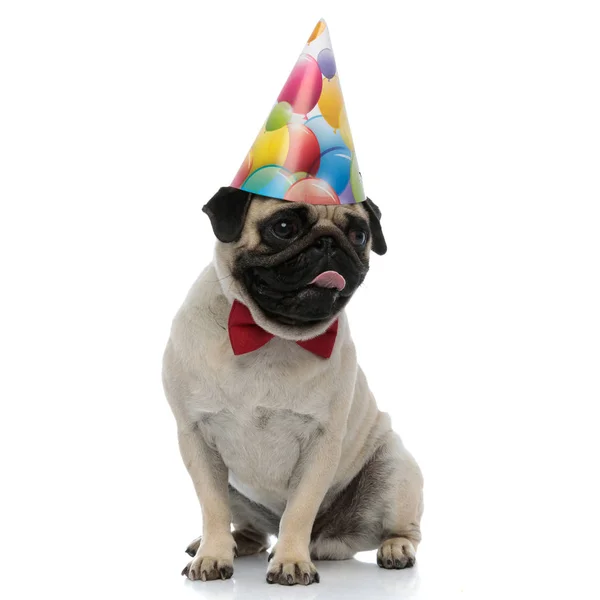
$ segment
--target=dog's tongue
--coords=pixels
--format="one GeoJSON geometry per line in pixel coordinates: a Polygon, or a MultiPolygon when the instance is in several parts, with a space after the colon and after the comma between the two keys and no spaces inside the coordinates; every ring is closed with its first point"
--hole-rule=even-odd
{"type": "Polygon", "coordinates": [[[346,282],[342,275],[335,271],[330,270],[322,273],[312,280],[310,284],[320,287],[327,288],[335,288],[340,291],[344,289],[346,282]]]}

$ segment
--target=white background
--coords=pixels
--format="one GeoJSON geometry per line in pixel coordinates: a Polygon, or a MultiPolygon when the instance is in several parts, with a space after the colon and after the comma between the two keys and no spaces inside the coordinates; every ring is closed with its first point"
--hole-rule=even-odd
{"type": "Polygon", "coordinates": [[[600,21],[596,2],[512,0],[493,2],[153,2],[149,1],[31,2],[0,3],[0,373],[0,595],[4,598],[330,598],[336,589],[342,597],[597,598],[599,514],[597,405],[600,400],[600,21]],[[359,357],[382,409],[391,412],[395,426],[420,462],[426,478],[426,509],[417,569],[386,573],[363,561],[321,566],[322,585],[290,590],[264,584],[265,559],[237,563],[235,581],[201,584],[179,578],[187,543],[200,532],[200,511],[177,450],[174,422],[162,393],[159,365],[172,318],[194,278],[211,258],[213,234],[200,208],[219,187],[230,182],[319,17],[328,21],[367,194],[380,205],[390,253],[372,260],[372,272],[348,308],[359,357]]]}

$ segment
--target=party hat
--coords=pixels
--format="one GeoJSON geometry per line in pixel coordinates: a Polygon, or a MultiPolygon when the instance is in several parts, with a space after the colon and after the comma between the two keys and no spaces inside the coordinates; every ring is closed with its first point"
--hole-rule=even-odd
{"type": "Polygon", "coordinates": [[[279,95],[275,104],[233,181],[230,186],[253,193],[283,200],[300,201],[316,204],[349,204],[365,201],[365,196],[347,116],[328,29],[324,20],[320,20],[314,29],[304,49],[279,95]]]}

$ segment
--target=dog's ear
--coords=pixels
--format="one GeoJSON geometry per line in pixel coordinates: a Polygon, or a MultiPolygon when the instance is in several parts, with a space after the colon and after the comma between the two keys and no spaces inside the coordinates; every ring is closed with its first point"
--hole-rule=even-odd
{"type": "Polygon", "coordinates": [[[372,250],[379,255],[385,254],[387,250],[387,245],[382,230],[380,221],[381,217],[381,212],[377,205],[372,200],[367,197],[364,204],[369,216],[369,220],[372,238],[372,250]]]}
{"type": "Polygon", "coordinates": [[[251,193],[231,187],[222,187],[203,207],[202,211],[207,214],[210,219],[214,234],[222,242],[228,243],[239,240],[243,228],[246,216],[252,197],[251,193]]]}

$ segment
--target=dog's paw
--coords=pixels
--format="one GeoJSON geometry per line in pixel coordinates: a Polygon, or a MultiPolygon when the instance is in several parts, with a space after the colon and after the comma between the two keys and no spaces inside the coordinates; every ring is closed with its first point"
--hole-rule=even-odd
{"type": "Polygon", "coordinates": [[[192,581],[197,580],[207,581],[219,579],[225,580],[231,578],[233,574],[233,560],[228,558],[220,558],[209,556],[198,555],[183,569],[182,574],[192,581]]]}
{"type": "Polygon", "coordinates": [[[195,556],[200,546],[202,540],[201,536],[192,541],[187,547],[185,550],[186,553],[192,557],[196,557],[195,556]]]}
{"type": "Polygon", "coordinates": [[[201,544],[199,539],[194,541],[188,548],[187,552],[195,552],[194,556],[191,562],[183,569],[182,574],[191,580],[199,580],[206,581],[220,579],[229,579],[233,574],[233,562],[235,542],[232,536],[230,534],[203,540],[201,544]],[[193,548],[197,541],[199,547],[193,548]]]}
{"type": "Polygon", "coordinates": [[[389,539],[382,543],[377,553],[377,564],[381,567],[387,569],[402,569],[412,567],[415,563],[415,549],[412,543],[406,538],[397,537],[389,539]]]}
{"type": "Polygon", "coordinates": [[[266,580],[270,584],[276,583],[289,586],[297,584],[303,585],[307,585],[320,582],[319,574],[314,564],[309,560],[297,560],[286,558],[279,559],[277,555],[271,554],[266,580]]]}

